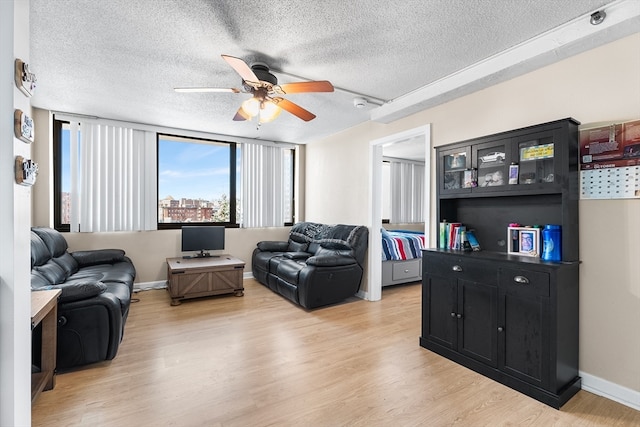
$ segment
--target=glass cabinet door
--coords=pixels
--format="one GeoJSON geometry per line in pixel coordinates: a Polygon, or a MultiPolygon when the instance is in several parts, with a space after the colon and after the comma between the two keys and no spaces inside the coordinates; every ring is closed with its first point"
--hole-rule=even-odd
{"type": "Polygon", "coordinates": [[[552,134],[538,135],[526,138],[521,138],[517,141],[519,172],[518,183],[522,185],[554,183],[555,179],[554,159],[555,161],[554,142],[552,134]]]}
{"type": "Polygon", "coordinates": [[[474,163],[477,168],[477,180],[479,188],[485,188],[488,190],[495,187],[501,187],[500,189],[509,184],[509,166],[512,160],[512,155],[510,141],[509,139],[498,141],[493,141],[489,143],[478,144],[473,147],[473,151],[474,163]]]}
{"type": "Polygon", "coordinates": [[[467,192],[473,187],[475,183],[472,179],[470,165],[471,161],[470,156],[470,146],[460,148],[442,151],[439,157],[440,166],[442,170],[441,178],[442,180],[440,184],[442,192],[448,193],[467,192]]]}

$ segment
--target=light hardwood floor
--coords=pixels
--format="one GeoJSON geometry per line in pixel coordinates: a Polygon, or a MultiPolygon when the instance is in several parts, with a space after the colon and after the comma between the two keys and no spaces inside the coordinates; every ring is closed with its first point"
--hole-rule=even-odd
{"type": "Polygon", "coordinates": [[[141,300],[132,304],[123,342],[115,360],[58,375],[55,389],[41,394],[31,409],[33,426],[449,426],[640,426],[640,412],[582,390],[559,411],[471,371],[420,347],[421,286],[417,284],[384,289],[382,302],[370,302],[354,299],[346,303],[312,311],[301,309],[252,280],[245,280],[245,297],[225,296],[186,301],[173,308],[166,290],[143,291],[135,295],[141,300]]]}

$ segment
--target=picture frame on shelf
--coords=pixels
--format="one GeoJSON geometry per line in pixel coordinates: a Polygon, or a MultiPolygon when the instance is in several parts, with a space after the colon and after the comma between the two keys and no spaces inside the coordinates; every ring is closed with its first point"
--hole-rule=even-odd
{"type": "Polygon", "coordinates": [[[508,249],[508,254],[521,255],[535,257],[540,257],[541,253],[540,247],[541,239],[540,228],[526,227],[508,227],[507,240],[509,242],[508,249]]]}

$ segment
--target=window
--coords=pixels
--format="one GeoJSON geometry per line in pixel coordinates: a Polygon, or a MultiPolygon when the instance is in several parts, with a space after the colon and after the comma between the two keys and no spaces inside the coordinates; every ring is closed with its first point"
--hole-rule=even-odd
{"type": "Polygon", "coordinates": [[[158,228],[178,228],[174,224],[191,223],[212,223],[233,226],[238,225],[239,213],[239,202],[237,192],[237,183],[240,179],[241,146],[235,143],[158,134],[158,228]]]}
{"type": "Polygon", "coordinates": [[[423,163],[413,161],[388,158],[383,164],[383,218],[388,218],[387,223],[419,223],[424,222],[424,195],[425,167],[423,163]]]}
{"type": "Polygon", "coordinates": [[[294,218],[294,193],[295,147],[282,144],[249,144],[180,136],[118,127],[108,120],[106,125],[95,119],[79,122],[73,116],[69,122],[54,118],[54,218],[56,230],[65,231],[100,231],[166,229],[180,228],[183,223],[213,224],[231,227],[262,227],[292,225],[294,218]],[[143,220],[128,218],[140,210],[143,220]],[[148,227],[149,217],[153,224],[148,227]]]}
{"type": "Polygon", "coordinates": [[[54,119],[54,226],[61,231],[87,232],[151,230],[156,228],[155,209],[149,202],[150,195],[155,196],[155,164],[148,159],[155,159],[155,142],[153,133],[124,127],[92,119],[65,122],[54,119]]]}
{"type": "Polygon", "coordinates": [[[158,138],[158,228],[178,228],[183,223],[223,224],[229,227],[265,227],[289,225],[293,224],[294,166],[294,148],[277,145],[226,142],[160,134],[158,138]]]}
{"type": "Polygon", "coordinates": [[[258,144],[245,144],[243,153],[242,218],[242,227],[270,227],[293,224],[293,183],[294,149],[277,146],[258,144]]]}
{"type": "Polygon", "coordinates": [[[68,122],[64,122],[54,119],[53,129],[54,164],[56,165],[54,176],[54,203],[55,207],[54,216],[54,227],[60,231],[70,231],[70,190],[71,186],[70,181],[70,128],[68,122]]]}

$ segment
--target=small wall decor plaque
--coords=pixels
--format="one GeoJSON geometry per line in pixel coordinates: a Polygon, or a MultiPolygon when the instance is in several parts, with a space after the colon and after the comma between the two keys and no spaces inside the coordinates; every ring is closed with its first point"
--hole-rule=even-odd
{"type": "Polygon", "coordinates": [[[28,97],[32,96],[36,86],[36,75],[30,71],[28,64],[19,59],[15,59],[15,82],[18,88],[28,97]]]}
{"type": "Polygon", "coordinates": [[[15,162],[15,178],[17,183],[21,185],[30,186],[34,184],[36,180],[36,176],[38,172],[38,164],[29,159],[25,159],[21,156],[17,156],[15,162]]]}
{"type": "Polygon", "coordinates": [[[34,124],[33,119],[17,108],[14,115],[14,128],[15,136],[23,141],[27,143],[32,143],[34,140],[34,124]]]}

